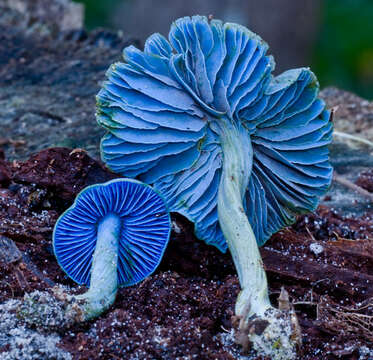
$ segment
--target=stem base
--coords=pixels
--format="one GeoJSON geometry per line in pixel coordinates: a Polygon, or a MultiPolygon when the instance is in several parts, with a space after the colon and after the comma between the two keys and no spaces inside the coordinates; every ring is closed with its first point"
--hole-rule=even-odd
{"type": "Polygon", "coordinates": [[[250,319],[248,321],[240,322],[235,334],[236,342],[242,346],[244,350],[248,349],[250,344],[255,351],[255,355],[258,356],[269,357],[274,360],[291,360],[296,358],[296,343],[293,339],[294,330],[292,325],[291,316],[289,312],[280,311],[274,308],[268,308],[261,317],[254,316],[250,319]]]}

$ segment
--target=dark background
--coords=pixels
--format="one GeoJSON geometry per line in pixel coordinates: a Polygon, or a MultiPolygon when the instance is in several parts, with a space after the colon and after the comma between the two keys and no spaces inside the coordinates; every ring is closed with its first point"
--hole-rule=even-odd
{"type": "Polygon", "coordinates": [[[211,14],[225,21],[237,22],[248,27],[269,43],[271,53],[276,57],[276,73],[292,67],[310,66],[317,75],[322,87],[332,85],[355,92],[369,99],[373,99],[373,0],[175,0],[74,0],[86,4],[86,26],[89,30],[100,26],[121,30],[127,35],[138,38],[143,41],[153,32],[160,32],[166,36],[172,20],[182,16],[196,14],[207,15],[211,14]]]}

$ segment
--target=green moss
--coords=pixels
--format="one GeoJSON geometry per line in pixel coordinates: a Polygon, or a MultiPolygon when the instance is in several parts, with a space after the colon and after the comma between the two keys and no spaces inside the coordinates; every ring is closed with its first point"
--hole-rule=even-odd
{"type": "Polygon", "coordinates": [[[281,339],[276,339],[278,340],[273,343],[273,348],[275,349],[279,349],[281,346],[281,339]]]}

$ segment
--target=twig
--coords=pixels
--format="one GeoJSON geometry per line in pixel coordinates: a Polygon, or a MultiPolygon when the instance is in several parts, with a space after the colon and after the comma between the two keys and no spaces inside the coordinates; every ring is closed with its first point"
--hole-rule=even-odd
{"type": "Polygon", "coordinates": [[[373,337],[373,315],[364,313],[364,309],[368,311],[372,304],[371,300],[367,303],[371,305],[367,308],[365,303],[362,307],[357,306],[356,308],[348,307],[332,306],[329,298],[323,297],[320,302],[321,308],[321,320],[324,324],[325,327],[337,332],[343,331],[356,334],[359,336],[364,335],[368,340],[372,341],[373,337]]]}
{"type": "Polygon", "coordinates": [[[292,305],[310,305],[315,306],[319,303],[311,301],[310,301],[296,301],[298,302],[293,302],[292,305]]]}
{"type": "Polygon", "coordinates": [[[342,176],[338,174],[334,171],[333,176],[333,180],[358,193],[363,196],[368,198],[369,200],[373,202],[373,194],[359,186],[353,183],[342,176]]]}
{"type": "Polygon", "coordinates": [[[335,136],[337,136],[351,140],[362,143],[371,147],[373,147],[373,142],[370,141],[361,137],[356,136],[352,135],[343,132],[335,131],[334,129],[333,134],[335,136]]]}
{"type": "Polygon", "coordinates": [[[307,226],[305,226],[307,232],[311,238],[311,240],[316,241],[315,237],[313,235],[307,226]]]}
{"type": "Polygon", "coordinates": [[[5,138],[0,138],[0,146],[7,145],[9,144],[15,147],[18,147],[26,144],[26,141],[21,139],[17,140],[5,138]]]}

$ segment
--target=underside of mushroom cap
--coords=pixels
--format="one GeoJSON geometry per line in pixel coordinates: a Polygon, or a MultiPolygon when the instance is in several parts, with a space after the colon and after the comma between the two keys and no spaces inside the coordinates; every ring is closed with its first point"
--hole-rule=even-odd
{"type": "Polygon", "coordinates": [[[319,87],[315,75],[307,68],[291,70],[276,77],[271,76],[274,65],[273,57],[266,55],[268,46],[261,38],[244,27],[199,16],[177,19],[171,27],[168,40],[157,33],[148,38],[143,52],[132,46],[124,50],[124,63],[114,64],[107,73],[108,79],[97,97],[97,121],[108,130],[101,143],[102,158],[113,171],[150,183],[164,196],[171,211],[178,212],[194,222],[197,237],[225,252],[227,246],[218,223],[217,198],[223,160],[220,139],[213,125],[225,119],[245,129],[253,147],[252,172],[244,200],[245,211],[252,226],[259,245],[263,244],[273,233],[295,221],[295,215],[315,209],[320,198],[330,185],[332,173],[327,145],[331,142],[332,125],[323,101],[317,98],[319,87]]]}
{"type": "Polygon", "coordinates": [[[139,282],[154,272],[162,257],[168,242],[171,228],[169,212],[163,198],[149,186],[133,179],[117,179],[106,183],[87,187],[78,195],[74,203],[58,220],[54,228],[53,239],[54,252],[59,264],[69,277],[79,284],[89,284],[93,255],[96,245],[98,224],[108,215],[118,216],[121,224],[118,246],[118,286],[129,286],[139,282]]]}

